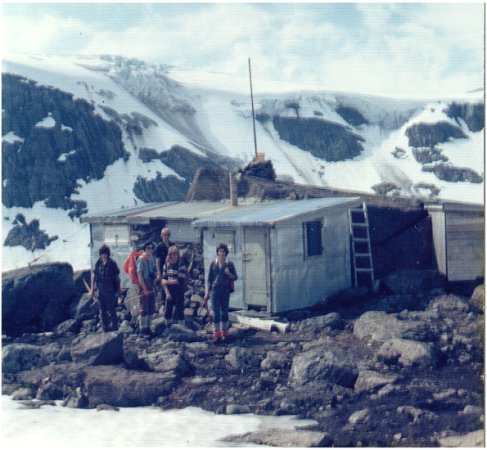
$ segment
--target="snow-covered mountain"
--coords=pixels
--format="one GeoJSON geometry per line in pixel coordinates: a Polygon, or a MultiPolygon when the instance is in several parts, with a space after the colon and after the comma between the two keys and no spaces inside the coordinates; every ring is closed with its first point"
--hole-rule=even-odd
{"type": "MultiPolygon", "coordinates": [[[[61,58],[16,56],[4,57],[2,72],[2,164],[3,241],[8,236],[17,213],[23,214],[27,223],[39,218],[39,227],[50,236],[59,236],[44,250],[30,251],[21,246],[3,247],[3,270],[23,266],[27,261],[68,260],[76,269],[89,266],[87,226],[79,223],[79,215],[140,204],[144,202],[184,199],[194,173],[201,164],[214,164],[233,170],[254,158],[254,148],[250,95],[233,91],[230,77],[225,82],[190,78],[175,67],[150,65],[141,61],[110,56],[61,58]]],[[[393,195],[417,196],[483,203],[484,183],[484,104],[482,90],[454,99],[422,99],[398,100],[354,94],[323,92],[284,92],[280,94],[254,94],[258,150],[271,159],[278,177],[301,183],[393,195]]]]}

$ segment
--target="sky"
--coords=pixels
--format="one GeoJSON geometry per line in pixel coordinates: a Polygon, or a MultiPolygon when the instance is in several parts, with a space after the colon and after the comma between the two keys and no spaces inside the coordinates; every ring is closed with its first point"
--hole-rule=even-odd
{"type": "Polygon", "coordinates": [[[36,3],[2,2],[2,55],[13,53],[57,55],[116,54],[152,62],[173,65],[187,71],[206,72],[229,75],[244,80],[248,79],[248,57],[252,62],[252,72],[255,92],[272,85],[304,90],[324,90],[353,92],[400,97],[434,97],[460,94],[481,88],[484,84],[484,5],[480,3],[277,3],[94,3],[36,3]]]}

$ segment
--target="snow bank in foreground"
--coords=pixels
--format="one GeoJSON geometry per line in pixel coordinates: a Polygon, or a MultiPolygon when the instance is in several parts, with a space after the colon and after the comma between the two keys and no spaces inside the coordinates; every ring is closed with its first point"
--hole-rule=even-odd
{"type": "Polygon", "coordinates": [[[238,415],[219,415],[193,407],[177,410],[162,411],[152,407],[130,408],[122,408],[118,411],[102,411],[65,408],[61,406],[44,406],[39,409],[22,409],[22,405],[7,396],[2,396],[2,422],[9,425],[2,427],[1,437],[4,448],[21,448],[33,443],[36,448],[73,447],[95,448],[101,447],[221,447],[229,445],[219,440],[230,434],[238,434],[270,428],[294,429],[297,425],[304,426],[314,424],[311,420],[297,420],[291,416],[269,417],[250,414],[238,415]]]}

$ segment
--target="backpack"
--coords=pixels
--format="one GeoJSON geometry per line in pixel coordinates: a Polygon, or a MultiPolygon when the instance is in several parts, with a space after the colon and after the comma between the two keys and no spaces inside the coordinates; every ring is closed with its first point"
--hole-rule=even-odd
{"type": "Polygon", "coordinates": [[[128,275],[130,279],[133,284],[137,284],[138,282],[137,272],[137,268],[136,264],[137,260],[143,253],[142,249],[141,251],[132,251],[127,257],[124,263],[123,268],[124,272],[128,275]]]}

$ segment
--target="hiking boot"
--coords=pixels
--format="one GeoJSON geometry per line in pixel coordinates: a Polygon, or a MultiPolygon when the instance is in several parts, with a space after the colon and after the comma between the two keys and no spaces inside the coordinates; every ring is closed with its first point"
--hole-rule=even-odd
{"type": "Polygon", "coordinates": [[[221,337],[222,337],[220,332],[218,331],[217,331],[213,333],[213,343],[217,344],[220,341],[221,337]]]}
{"type": "Polygon", "coordinates": [[[222,330],[220,334],[221,338],[221,341],[224,342],[228,340],[228,331],[226,330],[222,330]]]}

